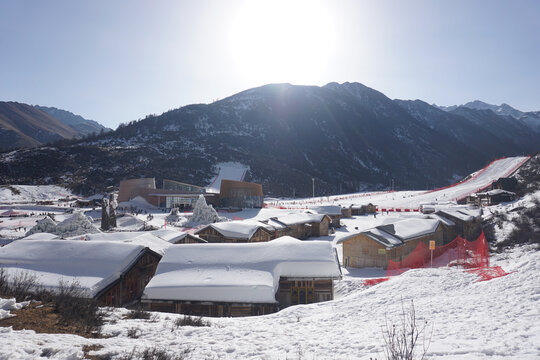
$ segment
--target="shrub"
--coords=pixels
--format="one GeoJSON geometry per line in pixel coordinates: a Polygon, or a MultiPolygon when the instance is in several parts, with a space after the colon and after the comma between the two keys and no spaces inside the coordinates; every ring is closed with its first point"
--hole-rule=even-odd
{"type": "Polygon", "coordinates": [[[151,315],[149,312],[142,310],[143,309],[139,307],[135,309],[130,311],[128,314],[126,314],[125,318],[130,319],[146,319],[144,320],[150,319],[151,315]]]}
{"type": "Polygon", "coordinates": [[[129,328],[127,332],[127,336],[131,338],[139,338],[141,334],[140,330],[137,328],[129,328]]]}
{"type": "Polygon", "coordinates": [[[192,326],[199,327],[210,326],[209,322],[202,319],[202,317],[194,317],[187,315],[182,316],[184,317],[179,317],[174,321],[174,325],[177,327],[184,326],[192,326]]]}
{"type": "Polygon", "coordinates": [[[164,350],[158,347],[148,348],[142,351],[138,351],[134,347],[131,352],[125,354],[118,359],[122,360],[183,360],[187,359],[187,355],[192,351],[190,349],[186,349],[179,354],[171,355],[164,350]]]}
{"type": "Polygon", "coordinates": [[[73,283],[69,285],[61,282],[57,292],[47,290],[38,285],[36,277],[26,272],[18,273],[11,277],[8,277],[4,270],[0,268],[0,295],[7,297],[15,297],[17,301],[34,300],[53,304],[54,312],[60,316],[60,320],[66,324],[74,324],[80,327],[86,332],[93,332],[103,324],[103,317],[95,300],[86,298],[78,283],[73,283]]]}
{"type": "Polygon", "coordinates": [[[83,293],[80,289],[79,283],[75,283],[68,285],[61,283],[60,285],[59,292],[53,295],[53,300],[55,312],[59,314],[64,322],[78,324],[90,332],[95,330],[103,324],[103,316],[100,311],[96,301],[92,299],[85,298],[83,293]]]}
{"type": "Polygon", "coordinates": [[[21,272],[17,273],[9,278],[4,269],[0,269],[0,294],[6,297],[14,297],[18,302],[27,300],[33,297],[31,295],[39,289],[36,276],[33,275],[27,272],[21,272]]]}

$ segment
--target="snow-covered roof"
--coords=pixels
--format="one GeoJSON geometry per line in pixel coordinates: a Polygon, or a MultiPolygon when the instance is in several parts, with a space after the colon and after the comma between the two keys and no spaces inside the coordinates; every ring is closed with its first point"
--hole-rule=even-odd
{"type": "Polygon", "coordinates": [[[442,209],[436,212],[439,214],[443,216],[448,215],[452,216],[460,220],[465,221],[472,221],[474,217],[463,212],[458,210],[449,208],[450,209],[442,209]]]}
{"type": "Polygon", "coordinates": [[[287,225],[283,223],[276,218],[271,218],[266,221],[265,222],[274,229],[277,230],[281,230],[287,228],[287,225]]]}
{"type": "Polygon", "coordinates": [[[58,288],[61,282],[67,285],[77,283],[86,296],[93,297],[120,277],[138,259],[140,254],[146,250],[144,246],[119,242],[86,241],[74,240],[31,240],[27,241],[16,241],[0,249],[0,265],[9,276],[23,272],[27,272],[36,276],[38,284],[50,289],[58,288]]]}
{"type": "Polygon", "coordinates": [[[360,208],[365,207],[369,205],[373,206],[374,205],[370,203],[368,204],[353,204],[351,205],[352,209],[362,209],[360,208]]]}
{"type": "Polygon", "coordinates": [[[361,232],[353,233],[340,237],[335,243],[342,243],[355,237],[359,234],[366,236],[380,244],[388,248],[402,245],[405,241],[432,233],[436,230],[440,222],[438,219],[422,218],[410,217],[412,218],[400,219],[391,223],[371,228],[361,232]]]}
{"type": "Polygon", "coordinates": [[[403,243],[401,240],[389,233],[382,230],[378,228],[371,228],[371,229],[364,231],[363,234],[384,246],[388,247],[392,247],[402,245],[403,243]]]}
{"type": "MultiPolygon", "coordinates": [[[[87,241],[96,241],[119,242],[135,244],[150,248],[150,249],[158,254],[163,255],[166,249],[172,245],[172,244],[167,241],[162,239],[151,232],[113,232],[109,233],[88,234],[83,237],[87,241]]],[[[76,240],[80,237],[74,237],[73,240],[76,240]]]]}
{"type": "Polygon", "coordinates": [[[508,191],[500,189],[495,189],[488,191],[475,194],[477,195],[484,196],[489,195],[487,196],[501,195],[499,194],[515,195],[515,193],[513,192],[508,191]]]}
{"type": "Polygon", "coordinates": [[[290,214],[278,217],[277,220],[286,225],[293,225],[320,222],[328,215],[322,214],[297,213],[296,213],[292,213],[290,214]]]}
{"type": "Polygon", "coordinates": [[[35,233],[25,237],[19,240],[48,240],[57,239],[61,238],[58,235],[50,233],[44,232],[38,232],[40,233],[35,233]]]}
{"type": "Polygon", "coordinates": [[[213,301],[259,303],[274,303],[280,277],[335,278],[340,277],[340,270],[334,250],[330,242],[324,241],[313,241],[305,242],[286,236],[269,242],[234,244],[199,244],[173,245],[167,250],[158,267],[155,275],[146,287],[143,298],[151,299],[195,301],[213,301]]]}
{"type": "Polygon", "coordinates": [[[329,205],[325,206],[310,206],[309,209],[319,214],[325,214],[331,216],[342,215],[341,208],[341,206],[335,205],[329,205]]]}
{"type": "Polygon", "coordinates": [[[224,236],[229,238],[244,239],[248,239],[252,237],[256,231],[260,228],[264,228],[269,231],[273,231],[273,228],[267,224],[258,221],[252,220],[243,220],[239,221],[221,222],[210,224],[196,231],[195,234],[197,234],[209,227],[213,228],[215,230],[224,236]]]}
{"type": "Polygon", "coordinates": [[[426,217],[427,218],[434,219],[439,221],[445,225],[448,226],[455,226],[455,223],[451,220],[445,217],[437,215],[438,214],[431,214],[426,217]]]}
{"type": "Polygon", "coordinates": [[[173,244],[182,239],[186,237],[187,233],[185,232],[178,231],[169,229],[160,229],[158,230],[150,231],[151,234],[158,237],[163,240],[173,244]]]}
{"type": "Polygon", "coordinates": [[[389,224],[378,226],[377,228],[388,233],[405,241],[411,239],[415,238],[435,232],[440,222],[436,219],[409,218],[389,224]]]}

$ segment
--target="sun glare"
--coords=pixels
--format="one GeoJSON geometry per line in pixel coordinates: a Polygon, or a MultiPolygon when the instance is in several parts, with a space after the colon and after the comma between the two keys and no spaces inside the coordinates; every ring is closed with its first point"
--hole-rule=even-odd
{"type": "Polygon", "coordinates": [[[287,82],[301,84],[313,84],[317,82],[332,52],[334,34],[332,20],[328,10],[321,1],[291,1],[276,0],[272,1],[246,1],[241,8],[233,22],[230,37],[230,48],[240,74],[246,79],[252,82],[263,83],[287,82]]]}

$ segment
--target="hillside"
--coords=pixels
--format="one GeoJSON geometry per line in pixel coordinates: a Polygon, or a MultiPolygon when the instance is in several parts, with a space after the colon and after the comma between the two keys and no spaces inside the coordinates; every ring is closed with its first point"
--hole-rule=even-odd
{"type": "Polygon", "coordinates": [[[110,131],[111,129],[107,128],[95,121],[86,119],[79,115],[74,114],[71,112],[53,107],[48,107],[35,105],[35,107],[42,111],[47,113],[58,120],[76,130],[80,136],[86,136],[95,133],[99,133],[102,131],[110,131]]]}
{"type": "MultiPolygon", "coordinates": [[[[449,112],[453,112],[459,108],[464,108],[476,110],[490,110],[495,114],[504,117],[509,117],[515,119],[519,123],[540,134],[540,112],[523,112],[514,108],[507,104],[495,105],[486,103],[479,100],[475,100],[459,106],[455,105],[451,106],[438,106],[439,109],[449,112]]],[[[510,119],[509,122],[517,122],[510,119]]]]}
{"type": "Polygon", "coordinates": [[[74,129],[68,126],[46,113],[29,105],[15,102],[0,102],[0,150],[4,150],[16,147],[33,147],[60,139],[77,137],[77,133],[74,129]]]}
{"type": "Polygon", "coordinates": [[[65,141],[54,146],[6,153],[0,156],[0,183],[58,183],[82,192],[98,191],[109,185],[117,185],[121,179],[133,177],[156,177],[157,181],[168,178],[205,186],[216,172],[215,164],[222,162],[237,162],[250,167],[246,179],[262,183],[266,194],[290,196],[306,196],[311,194],[312,178],[316,180],[316,195],[389,188],[393,178],[396,188],[423,189],[446,185],[483,166],[495,158],[534,152],[539,149],[538,135],[531,133],[522,123],[508,124],[508,118],[484,110],[460,109],[448,113],[422,102],[394,101],[377,91],[358,83],[331,83],[323,87],[277,84],[251,89],[213,103],[190,105],[136,122],[121,126],[117,130],[82,140],[65,141]]]}

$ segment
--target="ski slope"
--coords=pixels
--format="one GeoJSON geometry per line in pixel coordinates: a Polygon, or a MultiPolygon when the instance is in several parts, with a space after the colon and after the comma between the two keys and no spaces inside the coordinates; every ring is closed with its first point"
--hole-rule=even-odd
{"type": "Polygon", "coordinates": [[[227,163],[220,163],[216,165],[218,172],[216,176],[211,180],[210,185],[207,186],[207,191],[213,193],[220,193],[221,180],[225,179],[230,180],[243,181],[246,173],[249,169],[249,167],[245,165],[238,163],[229,162],[227,163]]]}
{"type": "Polygon", "coordinates": [[[333,196],[320,198],[279,202],[279,205],[286,207],[304,206],[312,203],[323,204],[338,204],[342,205],[374,203],[380,209],[399,209],[414,210],[419,208],[421,204],[432,203],[441,203],[455,201],[482,190],[489,186],[494,181],[502,177],[507,177],[528,160],[530,157],[511,157],[496,160],[489,164],[484,168],[472,174],[465,180],[447,187],[430,191],[414,191],[386,192],[355,194],[339,196],[333,196]]]}

